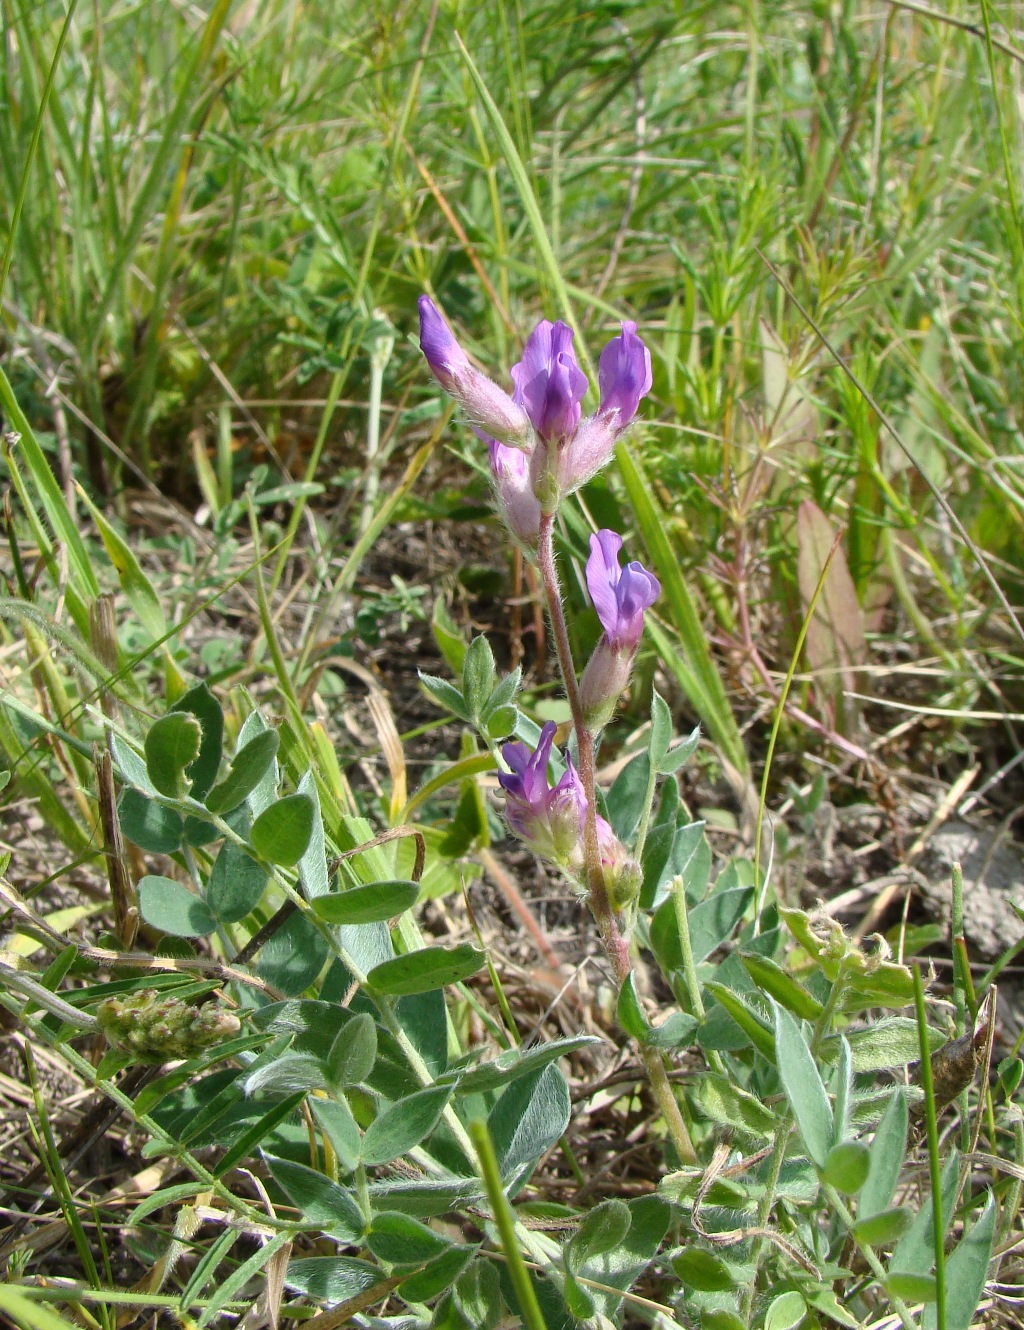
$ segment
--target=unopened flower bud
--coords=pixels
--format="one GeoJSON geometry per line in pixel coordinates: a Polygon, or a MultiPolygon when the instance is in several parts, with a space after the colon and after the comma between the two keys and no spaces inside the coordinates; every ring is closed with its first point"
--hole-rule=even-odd
{"type": "Polygon", "coordinates": [[[111,1045],[147,1063],[190,1058],[238,1033],[241,1027],[237,1017],[212,1003],[194,1007],[175,997],[162,995],[155,989],[145,989],[120,998],[112,997],[101,1003],[95,1012],[99,1025],[111,1045]]]}
{"type": "Polygon", "coordinates": [[[492,474],[501,513],[510,531],[530,553],[536,550],[539,537],[541,506],[533,490],[530,479],[530,457],[521,450],[509,447],[492,439],[487,441],[492,474]]]}
{"type": "Polygon", "coordinates": [[[532,440],[532,428],[526,411],[495,383],[475,368],[429,297],[424,295],[419,298],[420,332],[420,345],[428,364],[440,384],[464,409],[472,420],[486,435],[511,446],[525,447],[532,440]]]}

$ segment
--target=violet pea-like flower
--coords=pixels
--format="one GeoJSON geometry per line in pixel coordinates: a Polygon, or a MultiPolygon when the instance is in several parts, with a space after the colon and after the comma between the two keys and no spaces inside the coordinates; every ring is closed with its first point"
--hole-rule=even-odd
{"type": "MultiPolygon", "coordinates": [[[[542,729],[535,751],[519,741],[504,745],[501,756],[511,770],[499,774],[499,782],[506,795],[505,817],[510,829],[538,854],[575,875],[583,871],[583,850],[588,802],[582,782],[569,758],[566,771],[553,787],[549,785],[548,766],[557,725],[548,721],[542,729]]],[[[610,825],[599,815],[597,819],[598,843],[603,858],[616,859],[619,848],[610,825]]]]}
{"type": "Polygon", "coordinates": [[[584,671],[580,684],[581,702],[589,724],[596,729],[606,724],[620,695],[626,686],[643,629],[643,614],[656,600],[661,590],[659,580],[635,560],[620,568],[619,557],[623,542],[618,533],[605,529],[590,537],[591,553],[586,566],[587,586],[604,631],[584,671]]]}
{"type": "Polygon", "coordinates": [[[547,444],[557,444],[571,437],[578,427],[581,415],[580,402],[587,390],[588,381],[578,364],[574,349],[572,329],[562,321],[552,323],[544,319],[536,327],[524,346],[523,357],[511,370],[514,386],[513,400],[524,408],[540,438],[547,444]]]}
{"type": "Polygon", "coordinates": [[[601,399],[597,413],[583,421],[569,446],[563,468],[562,485],[564,494],[571,493],[592,478],[609,460],[617,441],[634,419],[640,401],[650,390],[653,382],[650,352],[637,334],[635,321],[623,321],[619,336],[610,340],[601,353],[598,374],[601,399]]]}
{"type": "Polygon", "coordinates": [[[443,388],[463,407],[474,424],[491,437],[511,446],[527,448],[532,443],[533,433],[528,413],[510,395],[473,366],[437,308],[427,295],[419,297],[420,346],[431,370],[443,388]]]}

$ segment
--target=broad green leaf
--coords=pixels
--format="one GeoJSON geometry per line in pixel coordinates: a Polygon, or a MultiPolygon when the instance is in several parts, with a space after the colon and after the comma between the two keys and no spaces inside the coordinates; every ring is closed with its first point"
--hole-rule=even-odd
{"type": "Polygon", "coordinates": [[[886,1286],[891,1293],[907,1301],[927,1303],[937,1301],[937,1282],[934,1275],[923,1275],[895,1272],[887,1277],[886,1286]]]}
{"type": "Polygon", "coordinates": [[[617,1018],[620,1026],[628,1035],[642,1043],[647,1043],[651,1032],[651,1027],[640,1003],[635,986],[635,974],[631,971],[620,989],[617,1001],[617,1018]]]}
{"type": "MultiPolygon", "coordinates": [[[[631,1219],[629,1231],[622,1242],[609,1251],[585,1261],[578,1272],[579,1276],[623,1292],[628,1291],[653,1259],[666,1235],[672,1215],[672,1207],[660,1196],[650,1195],[628,1202],[631,1219]]],[[[587,1289],[600,1312],[610,1318],[614,1316],[621,1299],[616,1295],[594,1287],[587,1289]]]]}
{"type": "Polygon", "coordinates": [[[111,746],[114,763],[121,778],[125,783],[149,796],[155,796],[157,791],[147,771],[145,760],[121,737],[115,734],[111,738],[111,746]]]}
{"type": "MultiPolygon", "coordinates": [[[[753,899],[753,890],[747,886],[717,892],[700,904],[687,908],[691,945],[695,962],[699,963],[706,958],[731,935],[753,899]]],[[[682,963],[675,901],[667,898],[654,915],[651,926],[651,946],[666,975],[681,969],[682,963]]]]}
{"type": "Polygon", "coordinates": [[[365,1163],[378,1165],[386,1163],[406,1153],[433,1131],[450,1097],[452,1086],[435,1086],[420,1091],[385,1107],[367,1129],[363,1137],[362,1158],[365,1163]]]}
{"type": "Polygon", "coordinates": [[[147,923],[165,933],[179,937],[192,937],[205,936],[215,931],[217,921],[206,902],[175,880],[160,876],[149,875],[142,878],[137,887],[140,913],[147,923]]]}
{"type": "MultiPolygon", "coordinates": [[[[873,1072],[906,1066],[920,1058],[920,1045],[916,1020],[904,1017],[885,1017],[861,1029],[848,1030],[845,1035],[851,1050],[853,1068],[855,1072],[873,1072]]],[[[929,1041],[933,1051],[943,1044],[945,1037],[940,1031],[929,1028],[929,1041]]],[[[823,1050],[828,1057],[834,1057],[837,1041],[834,1037],[824,1041],[823,1050]]]]}
{"type": "Polygon", "coordinates": [[[806,1303],[800,1293],[795,1290],[789,1290],[776,1297],[769,1305],[764,1318],[764,1330],[794,1330],[805,1318],[807,1311],[806,1303]]]}
{"type": "Polygon", "coordinates": [[[361,1150],[361,1133],[346,1100],[342,1096],[335,1100],[313,1097],[307,1101],[314,1117],[329,1140],[343,1169],[348,1172],[354,1171],[359,1162],[361,1150]]]}
{"type": "Polygon", "coordinates": [[[366,1244],[377,1257],[393,1265],[412,1265],[431,1260],[452,1246],[450,1240],[416,1219],[400,1212],[385,1212],[374,1215],[371,1226],[366,1238],[366,1244]]]}
{"type": "Polygon", "coordinates": [[[887,1108],[881,1119],[870,1147],[870,1164],[867,1178],[859,1195],[858,1218],[865,1219],[888,1208],[891,1204],[902,1169],[906,1150],[908,1123],[907,1098],[901,1086],[893,1089],[887,1108]]]}
{"type": "Polygon", "coordinates": [[[673,1258],[671,1264],[686,1291],[691,1289],[703,1292],[727,1292],[736,1287],[737,1279],[732,1269],[721,1257],[705,1248],[690,1246],[673,1258]]]}
{"type": "Polygon", "coordinates": [[[229,812],[243,803],[264,778],[273,765],[280,743],[277,731],[265,730],[257,734],[239,749],[224,779],[213,786],[205,799],[206,806],[213,813],[229,812]]]}
{"type": "Polygon", "coordinates": [[[329,955],[329,947],[327,941],[304,915],[295,912],[262,947],[256,967],[259,975],[286,996],[295,996],[304,991],[316,979],[329,955]]]}
{"type": "Polygon", "coordinates": [[[858,1241],[871,1246],[891,1246],[909,1232],[914,1220],[914,1214],[908,1207],[898,1206],[881,1211],[857,1221],[852,1228],[853,1235],[858,1241]]]}
{"type": "MultiPolygon", "coordinates": [[[[965,1233],[946,1261],[946,1330],[969,1330],[984,1292],[995,1232],[996,1208],[994,1197],[990,1191],[984,1210],[965,1233]]],[[[925,1311],[924,1330],[935,1330],[937,1319],[935,1306],[931,1306],[925,1311]]]]}
{"type": "Polygon", "coordinates": [[[433,990],[427,993],[403,996],[396,1004],[395,1014],[406,1035],[422,1058],[428,1070],[436,1080],[448,1067],[448,1014],[443,990],[433,990]]]}
{"type": "MultiPolygon", "coordinates": [[[[890,1269],[895,1272],[926,1275],[932,1271],[934,1263],[934,1222],[932,1198],[929,1192],[923,1196],[921,1206],[908,1229],[901,1237],[890,1261],[890,1269]]],[[[960,1152],[953,1147],[942,1168],[940,1184],[944,1235],[955,1207],[960,1187],[960,1152]]]]}
{"type": "Polygon", "coordinates": [[[145,738],[146,769],[153,786],[159,793],[169,798],[180,799],[190,792],[191,782],[185,772],[199,754],[202,733],[200,724],[194,717],[172,711],[154,722],[145,738]]]}
{"type": "Polygon", "coordinates": [[[456,1094],[473,1094],[498,1089],[525,1075],[538,1072],[546,1065],[583,1047],[600,1042],[595,1036],[579,1035],[545,1044],[535,1045],[524,1052],[518,1048],[511,1049],[495,1058],[480,1064],[462,1075],[456,1086],[456,1094]]]}
{"type": "Polygon", "coordinates": [[[567,1268],[576,1273],[587,1260],[603,1255],[621,1245],[628,1233],[632,1222],[632,1215],[626,1202],[614,1198],[599,1204],[584,1215],[577,1230],[566,1247],[565,1260],[567,1268]]]}
{"type": "Polygon", "coordinates": [[[250,837],[252,846],[261,857],[272,863],[287,867],[296,865],[309,844],[313,829],[314,807],[309,795],[296,793],[282,798],[271,804],[257,817],[251,828],[250,837]]]}
{"type": "Polygon", "coordinates": [[[307,1223],[329,1233],[338,1240],[348,1243],[358,1243],[366,1230],[362,1212],[352,1193],[325,1176],[303,1165],[267,1154],[264,1158],[274,1179],[293,1201],[307,1223]]]}
{"type": "Polygon", "coordinates": [[[358,1014],[340,1029],[332,1045],[327,1062],[327,1069],[330,1082],[336,1088],[343,1088],[360,1084],[369,1077],[377,1057],[377,1039],[376,1026],[372,1016],[367,1011],[358,1014]]]}
{"type": "Polygon", "coordinates": [[[821,1014],[822,1006],[805,988],[773,960],[755,953],[740,953],[740,959],[751,978],[761,991],[773,998],[799,1019],[815,1021],[821,1014]]]}
{"type": "Polygon", "coordinates": [[[478,635],[471,641],[464,660],[462,674],[462,693],[471,716],[475,719],[479,717],[484,706],[488,700],[494,687],[496,675],[493,653],[488,638],[484,635],[478,635]]]}
{"type": "Polygon", "coordinates": [[[334,1304],[342,1303],[361,1294],[383,1282],[383,1275],[378,1267],[357,1258],[332,1256],[304,1258],[290,1261],[284,1277],[285,1286],[293,1292],[334,1304]]]}
{"type": "Polygon", "coordinates": [[[234,841],[225,840],[222,845],[212,868],[206,890],[206,901],[216,916],[223,922],[236,922],[242,920],[258,905],[267,883],[267,871],[234,841]]]}
{"type": "Polygon", "coordinates": [[[505,1089],[489,1115],[488,1125],[503,1178],[515,1178],[525,1169],[532,1168],[544,1152],[559,1139],[568,1124],[571,1110],[568,1087],[564,1077],[553,1064],[515,1081],[505,1089]]]}
{"type": "Polygon", "coordinates": [[[484,1204],[484,1192],[477,1178],[452,1178],[413,1180],[397,1178],[370,1184],[369,1191],[371,1203],[375,1209],[397,1210],[420,1217],[431,1217],[469,1206],[484,1204]]]}
{"type": "Polygon", "coordinates": [[[331,888],[330,874],[327,861],[325,836],[319,796],[314,775],[311,769],[301,778],[295,793],[309,797],[313,806],[313,821],[309,841],[298,862],[298,872],[301,888],[307,900],[313,901],[328,894],[331,888]]]}
{"type": "Polygon", "coordinates": [[[833,1144],[838,1145],[847,1140],[849,1133],[850,1118],[854,1094],[854,1078],[851,1049],[844,1035],[839,1035],[839,1056],[834,1076],[833,1133],[833,1144]]]}
{"type": "Polygon", "coordinates": [[[650,759],[647,752],[642,752],[633,758],[617,776],[607,794],[608,818],[617,837],[626,844],[630,843],[639,824],[646,800],[650,767],[650,759]]]}
{"type": "MultiPolygon", "coordinates": [[[[714,996],[747,1037],[762,1054],[772,1062],[776,1061],[776,1041],[775,1036],[759,1012],[753,1008],[748,998],[727,988],[724,984],[708,980],[704,986],[707,992],[714,996]]],[[[713,1016],[714,1012],[709,1012],[709,1017],[713,1016]]]]}
{"type": "Polygon", "coordinates": [[[410,1303],[423,1302],[450,1288],[455,1280],[463,1271],[479,1250],[479,1245],[452,1245],[433,1259],[421,1270],[410,1276],[399,1285],[396,1291],[399,1297],[410,1303]]]}
{"type": "Polygon", "coordinates": [[[869,1150],[863,1143],[855,1141],[843,1141],[830,1148],[822,1169],[823,1180],[841,1193],[847,1195],[854,1195],[860,1191],[868,1175],[870,1160],[869,1150]]]}
{"type": "MultiPolygon", "coordinates": [[[[673,879],[682,876],[688,901],[701,900],[705,894],[711,866],[711,858],[703,821],[678,826],[674,818],[670,821],[655,826],[646,843],[643,858],[644,877],[640,895],[642,909],[657,911],[668,898],[673,879]]],[[[676,783],[666,782],[666,788],[677,789],[676,783]]],[[[673,942],[678,951],[678,932],[673,942]]]]}
{"type": "Polygon", "coordinates": [[[275,1059],[256,1066],[245,1077],[243,1082],[246,1095],[251,1096],[261,1093],[285,1096],[301,1091],[327,1089],[328,1083],[322,1062],[309,1053],[299,1052],[285,1052],[275,1059]]]}
{"type": "Polygon", "coordinates": [[[461,944],[452,948],[436,946],[426,948],[397,957],[373,968],[368,976],[368,984],[379,993],[393,996],[410,995],[430,991],[469,978],[481,968],[484,962],[484,953],[471,945],[461,944]]]}
{"type": "Polygon", "coordinates": [[[776,1062],[781,1080],[805,1145],[812,1159],[819,1167],[823,1166],[833,1140],[833,1114],[825,1089],[803,1032],[789,1012],[779,1005],[774,1003],[776,1050],[776,1062]]]}
{"type": "Polygon", "coordinates": [[[171,712],[190,713],[201,723],[202,735],[198,756],[186,773],[191,783],[191,796],[202,803],[215,781],[222,757],[224,720],[221,706],[205,684],[199,684],[186,692],[175,702],[171,712]]]}
{"type": "Polygon", "coordinates": [[[420,889],[416,882],[403,880],[395,880],[351,887],[343,891],[319,897],[314,901],[314,911],[328,923],[352,925],[387,921],[400,915],[416,903],[420,889]]]}
{"type": "Polygon", "coordinates": [[[473,716],[468,704],[461,691],[445,679],[419,671],[418,675],[422,688],[439,707],[450,712],[465,723],[472,723],[473,716]]]}
{"type": "Polygon", "coordinates": [[[735,1085],[718,1073],[705,1073],[697,1080],[694,1091],[695,1100],[702,1113],[716,1123],[759,1138],[770,1138],[778,1126],[775,1113],[755,1096],[735,1085]]]}
{"type": "MultiPolygon", "coordinates": [[[[275,800],[278,777],[278,763],[274,760],[259,783],[246,799],[246,805],[253,821],[275,800]]],[[[254,709],[246,718],[238,735],[238,748],[243,747],[259,734],[268,732],[268,728],[259,711],[254,709]]]]}
{"type": "Polygon", "coordinates": [[[151,853],[172,854],[180,848],[183,839],[184,821],[181,815],[173,809],[157,802],[133,787],[125,787],[118,804],[118,811],[122,831],[127,840],[142,849],[151,853]]]}
{"type": "Polygon", "coordinates": [[[700,728],[696,727],[691,733],[678,744],[671,748],[661,760],[656,769],[660,775],[670,775],[678,771],[692,756],[699,745],[701,734],[700,728]]]}
{"type": "Polygon", "coordinates": [[[660,765],[666,755],[673,736],[671,709],[657,690],[652,690],[651,729],[648,749],[650,762],[655,771],[660,771],[660,765]]]}

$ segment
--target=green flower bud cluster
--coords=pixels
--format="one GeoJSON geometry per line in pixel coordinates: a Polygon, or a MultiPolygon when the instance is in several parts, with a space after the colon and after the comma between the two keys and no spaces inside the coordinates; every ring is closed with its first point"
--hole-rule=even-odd
{"type": "Polygon", "coordinates": [[[108,998],[95,1011],[99,1027],[112,1046],[132,1055],[140,1061],[153,1062],[187,1059],[238,1033],[241,1027],[238,1017],[212,1003],[196,1008],[177,998],[163,995],[154,989],[145,989],[122,998],[108,998]]]}

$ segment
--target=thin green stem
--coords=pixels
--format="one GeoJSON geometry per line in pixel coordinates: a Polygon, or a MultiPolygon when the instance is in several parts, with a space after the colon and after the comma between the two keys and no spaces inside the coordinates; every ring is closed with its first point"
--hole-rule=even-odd
{"type": "MultiPolygon", "coordinates": [[[[766,1229],[771,1215],[793,1119],[791,1110],[787,1109],[777,1126],[770,1156],[764,1192],[758,1204],[757,1217],[757,1228],[766,1229]]],[[[767,1239],[758,1236],[753,1245],[751,1259],[753,1267],[753,1273],[746,1286],[742,1301],[741,1316],[744,1321],[749,1323],[757,1282],[757,1276],[767,1245],[767,1239]]]]}
{"type": "Polygon", "coordinates": [[[514,1213],[504,1191],[494,1147],[485,1122],[479,1120],[470,1124],[470,1133],[480,1165],[481,1175],[491,1207],[525,1327],[529,1330],[548,1330],[516,1236],[514,1213]]]}
{"type": "Polygon", "coordinates": [[[936,1299],[936,1330],[947,1330],[944,1234],[945,1230],[942,1201],[941,1169],[934,1087],[923,983],[919,965],[915,962],[913,969],[915,1007],[921,1053],[921,1083],[924,1095],[923,1103],[927,1138],[933,1214],[933,1240],[935,1259],[936,1299]]]}

